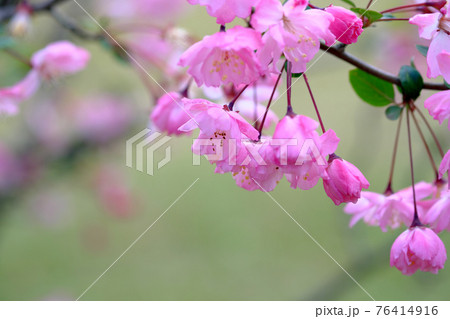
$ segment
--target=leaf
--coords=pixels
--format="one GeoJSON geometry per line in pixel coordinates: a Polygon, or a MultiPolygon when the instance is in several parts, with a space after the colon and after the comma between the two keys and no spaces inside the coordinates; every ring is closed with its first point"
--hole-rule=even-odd
{"type": "Polygon", "coordinates": [[[341,1],[346,3],[353,7],[356,7],[355,3],[353,1],[347,0],[341,0],[341,1]]]}
{"type": "Polygon", "coordinates": [[[367,18],[369,23],[370,24],[382,18],[383,16],[384,15],[380,13],[372,10],[368,10],[361,8],[351,8],[350,10],[367,18]]]}
{"type": "Polygon", "coordinates": [[[421,53],[420,54],[424,56],[425,57],[427,57],[428,49],[430,49],[426,46],[420,45],[416,45],[417,50],[421,53]]]}
{"type": "Polygon", "coordinates": [[[394,102],[394,89],[393,84],[386,81],[382,80],[359,69],[349,71],[349,76],[350,82],[354,90],[360,98],[371,105],[380,107],[388,105],[390,103],[394,102]]]}
{"type": "Polygon", "coordinates": [[[414,68],[408,65],[402,66],[398,75],[401,83],[400,90],[403,94],[405,99],[411,99],[416,100],[420,95],[421,91],[423,87],[423,79],[420,73],[414,68]]]}
{"type": "Polygon", "coordinates": [[[397,120],[399,117],[403,109],[403,108],[400,107],[396,105],[392,105],[387,108],[385,112],[386,117],[391,120],[397,120]]]}

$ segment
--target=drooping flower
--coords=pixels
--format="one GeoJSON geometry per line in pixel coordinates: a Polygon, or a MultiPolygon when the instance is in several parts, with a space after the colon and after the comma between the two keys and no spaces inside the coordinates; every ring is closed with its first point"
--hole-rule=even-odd
{"type": "Polygon", "coordinates": [[[196,4],[206,6],[207,11],[210,16],[217,18],[217,23],[222,25],[233,21],[237,16],[244,19],[250,16],[252,8],[259,0],[188,0],[189,3],[194,5],[196,4]]]}
{"type": "Polygon", "coordinates": [[[18,104],[23,101],[30,98],[37,90],[39,86],[40,81],[38,73],[33,70],[28,73],[26,77],[16,84],[14,86],[0,89],[0,115],[4,114],[9,116],[14,115],[18,113],[18,104]]]}
{"type": "Polygon", "coordinates": [[[434,231],[438,233],[444,230],[450,231],[450,190],[445,189],[440,192],[440,196],[428,210],[425,215],[422,219],[425,224],[429,224],[434,231]]]}
{"type": "Polygon", "coordinates": [[[75,73],[85,68],[90,58],[89,52],[82,48],[78,47],[67,41],[59,41],[48,45],[48,46],[32,55],[31,62],[33,67],[43,79],[52,79],[57,77],[75,73]]]}
{"type": "Polygon", "coordinates": [[[343,43],[348,44],[356,43],[359,37],[363,31],[363,23],[361,19],[354,12],[339,6],[335,6],[331,5],[324,10],[333,15],[334,19],[330,26],[330,30],[335,36],[337,40],[343,43]]]}
{"type": "Polygon", "coordinates": [[[231,83],[235,85],[245,84],[249,84],[257,80],[262,74],[260,64],[254,52],[263,46],[260,33],[254,30],[240,26],[236,26],[232,28],[206,37],[189,48],[180,58],[180,65],[189,67],[188,72],[195,80],[198,86],[204,85],[217,87],[223,84],[231,83]]]}
{"type": "Polygon", "coordinates": [[[189,132],[199,127],[200,133],[192,147],[192,151],[198,155],[206,155],[210,163],[216,164],[216,172],[221,173],[230,172],[236,167],[237,161],[237,155],[241,152],[242,144],[241,140],[243,135],[256,141],[259,135],[258,131],[241,117],[238,113],[229,110],[227,106],[222,106],[203,99],[182,99],[186,109],[192,117],[188,122],[179,128],[180,131],[189,132]]]}
{"type": "Polygon", "coordinates": [[[398,269],[405,275],[412,275],[418,270],[435,273],[436,274],[440,268],[442,269],[447,258],[445,246],[433,230],[423,227],[416,227],[412,228],[409,228],[398,237],[393,244],[390,255],[390,264],[392,268],[394,266],[398,269]]]}
{"type": "Polygon", "coordinates": [[[292,72],[297,73],[304,72],[307,64],[319,50],[320,44],[320,39],[323,39],[327,45],[333,44],[335,37],[329,28],[334,19],[333,15],[321,10],[315,9],[305,10],[308,4],[308,0],[289,0],[283,6],[279,0],[262,0],[255,6],[255,12],[252,16],[251,24],[257,30],[261,32],[265,32],[263,38],[265,45],[258,53],[262,65],[266,68],[272,61],[272,72],[278,72],[276,65],[283,53],[292,64],[292,72]]]}
{"type": "MultiPolygon", "coordinates": [[[[448,150],[446,154],[444,156],[439,168],[439,178],[442,179],[445,174],[449,171],[450,167],[450,150],[448,150]]],[[[450,189],[450,186],[449,187],[450,189]]]]}
{"type": "MultiPolygon", "coordinates": [[[[391,194],[382,194],[365,191],[361,192],[361,198],[355,203],[349,203],[344,207],[344,212],[353,216],[351,219],[349,226],[352,227],[360,220],[371,226],[379,226],[384,233],[388,228],[395,229],[401,226],[402,224],[408,227],[412,222],[414,214],[414,205],[413,201],[412,186],[391,194]]],[[[415,184],[416,195],[417,201],[423,200],[433,194],[436,190],[434,185],[423,182],[415,184]]],[[[425,210],[421,205],[417,205],[419,216],[423,216],[425,210]]]]}
{"type": "Polygon", "coordinates": [[[370,185],[369,183],[362,173],[352,164],[332,154],[330,157],[329,164],[326,170],[327,174],[327,177],[323,179],[323,183],[324,189],[327,194],[333,201],[335,205],[339,205],[342,203],[347,203],[349,202],[356,203],[360,197],[362,189],[367,189],[370,185]]]}
{"type": "Polygon", "coordinates": [[[337,148],[339,140],[333,130],[328,130],[324,135],[319,135],[316,130],[320,124],[306,116],[300,115],[288,115],[279,121],[275,129],[272,142],[275,146],[275,161],[277,165],[281,167],[293,189],[298,188],[305,190],[309,189],[316,185],[319,179],[324,176],[325,170],[327,166],[326,157],[334,152],[337,148]]]}
{"type": "Polygon", "coordinates": [[[270,137],[262,137],[261,140],[256,142],[248,139],[243,139],[242,142],[243,146],[238,159],[237,170],[233,170],[232,174],[238,186],[250,191],[259,190],[266,192],[272,191],[283,177],[283,173],[279,166],[275,162],[275,157],[273,144],[270,137]]]}
{"type": "Polygon", "coordinates": [[[158,100],[154,109],[151,114],[151,119],[152,123],[158,131],[165,132],[170,135],[182,135],[187,133],[185,132],[179,131],[178,128],[183,125],[191,119],[189,115],[185,109],[182,100],[182,95],[177,92],[170,92],[165,94],[158,100]]]}
{"type": "MultiPolygon", "coordinates": [[[[425,108],[429,111],[430,115],[441,124],[446,120],[450,119],[450,90],[447,90],[436,93],[427,99],[424,103],[425,108]]],[[[448,128],[450,131],[450,120],[448,123],[448,128]]]]}
{"type": "Polygon", "coordinates": [[[442,8],[440,12],[424,14],[419,14],[412,17],[409,22],[418,26],[419,30],[419,37],[426,39],[431,40],[427,55],[427,62],[428,66],[427,75],[430,78],[434,78],[440,75],[442,75],[446,81],[450,81],[450,74],[448,64],[449,59],[448,55],[450,52],[450,11],[447,3],[446,7],[442,8]]]}

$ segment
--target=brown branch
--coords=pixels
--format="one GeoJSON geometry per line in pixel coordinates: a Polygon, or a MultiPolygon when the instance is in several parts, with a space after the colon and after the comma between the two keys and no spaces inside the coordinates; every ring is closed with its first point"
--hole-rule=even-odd
{"type": "MultiPolygon", "coordinates": [[[[322,43],[321,42],[320,48],[326,52],[340,59],[345,61],[366,72],[388,82],[398,85],[400,85],[400,79],[396,76],[376,67],[371,65],[348,53],[338,46],[332,46],[330,47],[322,43]]],[[[448,90],[445,84],[425,82],[423,86],[424,89],[435,90],[448,90]]]]}

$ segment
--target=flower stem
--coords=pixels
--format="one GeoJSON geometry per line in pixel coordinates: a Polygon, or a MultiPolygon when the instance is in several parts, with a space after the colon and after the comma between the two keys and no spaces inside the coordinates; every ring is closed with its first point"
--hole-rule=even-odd
{"type": "Polygon", "coordinates": [[[412,117],[418,132],[420,136],[425,148],[431,164],[434,171],[436,180],[438,180],[438,170],[435,163],[431,153],[430,149],[428,145],[421,129],[415,116],[413,111],[412,110],[411,115],[412,117]]]}
{"type": "Polygon", "coordinates": [[[234,105],[239,98],[242,94],[249,86],[250,85],[246,85],[233,99],[233,100],[229,102],[228,107],[229,110],[232,111],[234,106],[234,105]]]}
{"type": "Polygon", "coordinates": [[[446,1],[444,0],[440,0],[442,1],[425,1],[427,2],[413,4],[400,6],[385,10],[380,12],[382,14],[390,12],[393,12],[405,9],[420,7],[429,6],[433,7],[437,9],[441,9],[446,3],[446,1]]]}
{"type": "Polygon", "coordinates": [[[303,77],[309,92],[311,98],[319,121],[323,133],[327,132],[326,131],[320,114],[319,110],[312,92],[311,88],[309,84],[308,77],[307,79],[306,73],[303,73],[303,77]]]}
{"type": "Polygon", "coordinates": [[[419,108],[415,107],[415,111],[416,109],[423,120],[431,134],[440,153],[443,158],[444,156],[444,154],[442,146],[441,146],[437,137],[434,131],[428,122],[426,118],[422,112],[419,108]]]}
{"type": "Polygon", "coordinates": [[[418,215],[416,198],[415,185],[414,171],[413,162],[412,150],[411,135],[410,123],[410,119],[409,115],[410,111],[409,107],[407,107],[407,127],[408,143],[409,147],[410,167],[411,172],[412,188],[413,195],[414,209],[414,218],[410,227],[422,226],[423,225],[420,220],[418,215]]]}
{"type": "Polygon", "coordinates": [[[292,84],[292,63],[288,61],[286,62],[287,66],[286,65],[287,73],[287,77],[286,81],[287,91],[287,110],[286,115],[292,115],[294,114],[291,101],[291,94],[292,88],[291,90],[292,84]]]}
{"type": "Polygon", "coordinates": [[[394,171],[398,146],[399,138],[401,129],[401,125],[403,116],[403,111],[400,115],[396,132],[396,136],[395,139],[393,152],[389,177],[388,182],[386,189],[384,193],[386,195],[390,195],[393,193],[392,186],[392,182],[394,171]]]}
{"type": "Polygon", "coordinates": [[[265,121],[273,99],[277,88],[281,78],[284,68],[284,64],[283,62],[283,67],[281,68],[280,73],[277,79],[273,89],[267,105],[264,115],[259,128],[259,139],[260,139],[262,134],[262,130],[264,126],[265,121]]]}

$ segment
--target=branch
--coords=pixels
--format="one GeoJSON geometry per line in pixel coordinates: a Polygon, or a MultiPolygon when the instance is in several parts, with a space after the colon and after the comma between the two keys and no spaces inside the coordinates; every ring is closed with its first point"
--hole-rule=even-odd
{"type": "MultiPolygon", "coordinates": [[[[30,8],[31,8],[32,12],[42,12],[49,11],[57,5],[67,1],[68,0],[47,0],[47,1],[37,4],[29,4],[30,8]]],[[[0,6],[0,23],[5,21],[11,18],[16,12],[16,10],[17,4],[8,4],[10,5],[0,6]]]]}
{"type": "MultiPolygon", "coordinates": [[[[101,34],[95,34],[89,33],[80,28],[79,27],[68,20],[52,8],[50,11],[49,11],[51,15],[60,25],[74,34],[79,37],[88,40],[98,40],[103,39],[103,35],[101,34]]],[[[65,0],[61,0],[59,1],[63,1],[65,0]]]]}
{"type": "MultiPolygon", "coordinates": [[[[340,59],[345,61],[368,73],[388,82],[398,85],[400,85],[400,79],[396,76],[369,64],[350,54],[345,52],[342,47],[334,46],[330,47],[322,43],[321,42],[320,48],[326,52],[335,56],[340,59]]],[[[423,88],[431,90],[448,90],[445,84],[425,82],[423,88]]]]}

